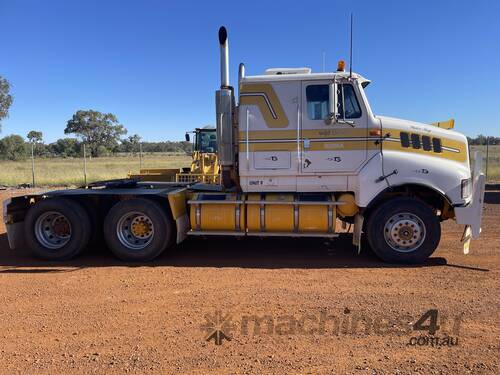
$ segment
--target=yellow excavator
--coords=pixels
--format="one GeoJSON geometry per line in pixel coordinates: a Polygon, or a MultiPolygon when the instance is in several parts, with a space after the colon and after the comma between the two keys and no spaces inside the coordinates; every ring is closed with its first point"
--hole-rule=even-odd
{"type": "Polygon", "coordinates": [[[188,183],[192,183],[201,182],[211,184],[218,184],[220,180],[217,147],[217,139],[215,127],[208,126],[201,128],[197,128],[191,132],[187,132],[185,136],[187,143],[191,141],[190,134],[194,134],[192,160],[190,167],[167,169],[158,168],[146,169],[141,169],[139,174],[129,174],[129,178],[137,179],[143,181],[183,182],[188,183]]]}

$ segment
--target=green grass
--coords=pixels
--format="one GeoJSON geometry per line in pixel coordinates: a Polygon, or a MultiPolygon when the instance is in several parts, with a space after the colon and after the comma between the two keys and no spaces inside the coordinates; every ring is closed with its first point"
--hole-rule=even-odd
{"type": "MultiPolygon", "coordinates": [[[[78,186],[84,184],[84,165],[83,158],[41,158],[35,160],[35,181],[37,186],[78,186]]],[[[131,156],[123,156],[103,157],[87,159],[87,182],[118,178],[125,178],[129,172],[138,173],[140,168],[139,155],[131,156]]],[[[0,161],[0,185],[15,186],[24,183],[32,183],[31,160],[22,161],[0,161]]],[[[142,168],[177,168],[190,165],[191,157],[184,154],[155,153],[143,155],[142,168]]]]}
{"type": "MultiPolygon", "coordinates": [[[[84,184],[83,163],[83,158],[46,158],[35,160],[35,181],[38,186],[77,186],[84,184]]],[[[126,177],[129,172],[136,173],[140,170],[139,155],[118,156],[87,159],[87,182],[126,177]]],[[[24,183],[31,183],[31,160],[21,161],[0,161],[0,185],[14,186],[24,183]]],[[[177,168],[190,165],[191,157],[183,154],[161,153],[143,154],[143,168],[177,168]]],[[[489,148],[488,181],[500,181],[500,145],[496,145],[489,148]]],[[[479,150],[486,156],[486,146],[471,146],[471,158],[474,158],[474,151],[479,150]]],[[[486,164],[484,160],[482,169],[486,171],[486,164]]]]}

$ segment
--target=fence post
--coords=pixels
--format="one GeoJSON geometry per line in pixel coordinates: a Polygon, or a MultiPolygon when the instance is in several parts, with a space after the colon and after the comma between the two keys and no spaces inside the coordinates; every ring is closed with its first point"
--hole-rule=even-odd
{"type": "Polygon", "coordinates": [[[31,142],[31,158],[32,164],[32,187],[35,187],[35,171],[34,154],[34,142],[31,142]]]}
{"type": "Polygon", "coordinates": [[[83,146],[83,150],[84,166],[84,185],[86,188],[87,184],[87,172],[86,155],[86,147],[84,142],[83,146]]]}
{"type": "Polygon", "coordinates": [[[142,169],[143,162],[142,159],[142,142],[140,142],[139,145],[139,157],[140,165],[140,169],[142,169]]]}
{"type": "Polygon", "coordinates": [[[488,179],[488,173],[489,155],[489,136],[487,136],[486,139],[486,167],[485,172],[486,182],[488,179]]]}

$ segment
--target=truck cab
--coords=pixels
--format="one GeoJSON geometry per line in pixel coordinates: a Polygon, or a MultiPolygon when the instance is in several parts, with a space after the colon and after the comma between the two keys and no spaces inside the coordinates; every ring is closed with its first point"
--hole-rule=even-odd
{"type": "Polygon", "coordinates": [[[370,82],[357,74],[350,75],[344,72],[322,73],[313,73],[307,68],[289,69],[268,69],[264,75],[246,77],[242,77],[239,83],[240,88],[238,114],[239,175],[242,189],[248,191],[276,191],[321,192],[349,191],[349,176],[356,176],[370,158],[380,151],[380,146],[373,143],[379,138],[381,125],[373,115],[362,89],[370,82]],[[330,84],[336,82],[337,94],[338,116],[334,122],[330,118],[330,84]]]}

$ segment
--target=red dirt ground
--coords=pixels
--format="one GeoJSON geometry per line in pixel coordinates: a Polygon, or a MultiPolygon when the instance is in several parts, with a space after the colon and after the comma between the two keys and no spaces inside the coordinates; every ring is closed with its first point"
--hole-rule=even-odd
{"type": "MultiPolygon", "coordinates": [[[[261,374],[265,373],[284,374],[386,374],[459,374],[466,373],[499,374],[499,348],[500,192],[487,192],[482,237],[472,243],[470,255],[462,255],[460,240],[462,228],[451,222],[444,223],[441,245],[426,264],[417,267],[382,264],[367,250],[357,256],[348,234],[333,241],[277,239],[190,239],[153,262],[139,265],[119,262],[104,248],[90,249],[76,259],[66,262],[47,262],[34,259],[26,250],[9,250],[4,227],[0,227],[0,372],[12,374],[103,373],[261,374]],[[420,340],[420,344],[412,345],[421,336],[432,337],[426,331],[412,331],[412,324],[429,309],[438,309],[438,328],[434,337],[458,339],[456,346],[432,346],[433,341],[420,340]],[[217,311],[230,316],[232,324],[223,325],[221,330],[232,339],[219,345],[206,340],[217,311]],[[251,317],[262,317],[260,333],[251,317]],[[462,324],[453,327],[455,320],[462,324]]],[[[3,191],[1,199],[26,191],[3,191]]]]}

